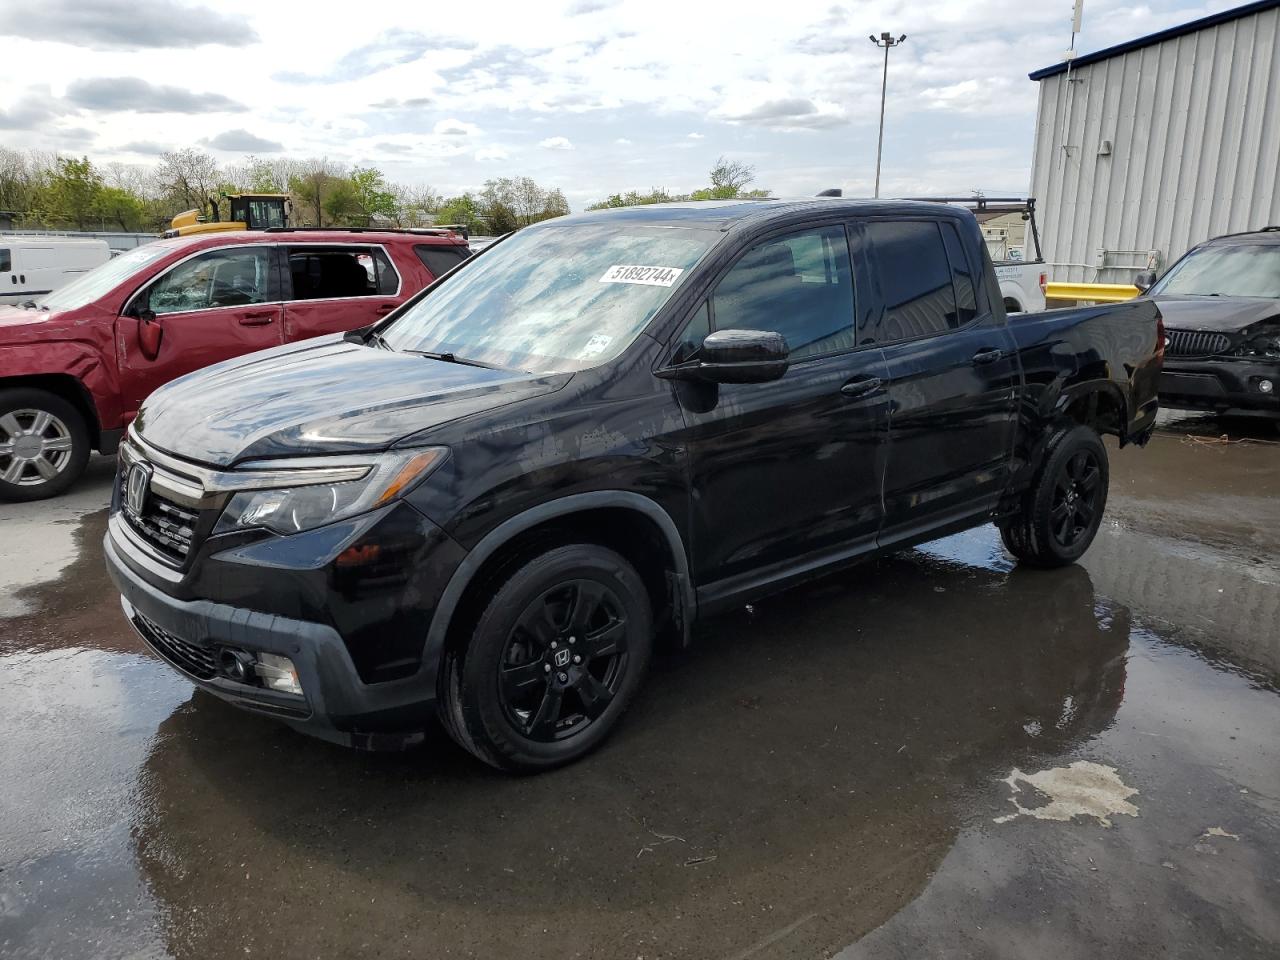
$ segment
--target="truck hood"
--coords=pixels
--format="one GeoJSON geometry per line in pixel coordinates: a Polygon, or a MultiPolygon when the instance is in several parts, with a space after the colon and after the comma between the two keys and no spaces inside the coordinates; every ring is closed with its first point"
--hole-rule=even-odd
{"type": "Polygon", "coordinates": [[[1176,329],[1232,333],[1264,320],[1280,317],[1280,301],[1266,298],[1220,297],[1155,297],[1166,327],[1176,329]]]}
{"type": "Polygon", "coordinates": [[[410,436],[475,413],[559,389],[570,375],[540,375],[462,365],[348,342],[339,336],[321,338],[240,357],[176,380],[152,393],[140,411],[133,428],[151,445],[181,458],[222,467],[257,459],[384,450],[410,436]]]}
{"type": "Polygon", "coordinates": [[[20,342],[29,342],[33,340],[59,338],[74,326],[73,312],[51,312],[38,309],[28,309],[14,305],[0,305],[0,344],[20,342]]]}

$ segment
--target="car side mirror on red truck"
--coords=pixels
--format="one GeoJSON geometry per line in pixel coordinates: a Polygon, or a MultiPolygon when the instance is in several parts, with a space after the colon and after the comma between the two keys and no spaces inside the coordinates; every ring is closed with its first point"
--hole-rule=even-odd
{"type": "Polygon", "coordinates": [[[141,310],[136,314],[138,339],[140,350],[148,360],[155,360],[158,355],[163,337],[163,328],[157,319],[156,314],[150,310],[141,310]]]}

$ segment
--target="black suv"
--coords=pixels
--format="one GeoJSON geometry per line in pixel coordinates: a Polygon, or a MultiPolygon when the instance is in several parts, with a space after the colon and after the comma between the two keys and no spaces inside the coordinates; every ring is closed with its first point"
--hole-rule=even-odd
{"type": "MultiPolygon", "coordinates": [[[[1144,295],[1157,303],[1167,323],[1166,361],[1159,389],[1161,401],[1166,407],[1200,410],[1229,415],[1266,415],[1280,427],[1280,226],[1219,237],[1196,246],[1176,262],[1144,295]]],[[[1155,279],[1148,275],[1137,278],[1141,288],[1155,279]]]]}
{"type": "Polygon", "coordinates": [[[1143,443],[1155,418],[1161,330],[1151,302],[1024,315],[1008,323],[978,226],[969,212],[934,204],[814,200],[661,205],[562,218],[520,231],[462,264],[377,326],[242,357],[171,383],[147,399],[124,444],[104,552],[128,617],[151,649],[214,695],[346,744],[379,749],[416,742],[438,714],[458,743],[502,769],[544,770],[596,747],[635,696],[657,641],[686,644],[693,621],[836,566],[994,520],[1015,556],[1041,566],[1069,564],[1089,546],[1106,506],[1107,456],[1098,432],[1143,443]]]}

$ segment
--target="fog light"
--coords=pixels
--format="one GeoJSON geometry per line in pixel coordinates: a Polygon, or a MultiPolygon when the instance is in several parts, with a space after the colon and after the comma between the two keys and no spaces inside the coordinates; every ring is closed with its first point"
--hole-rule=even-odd
{"type": "Polygon", "coordinates": [[[295,667],[289,658],[267,653],[260,653],[257,658],[256,672],[268,689],[298,695],[302,695],[302,690],[295,667]]]}
{"type": "Polygon", "coordinates": [[[1265,394],[1273,393],[1274,385],[1273,381],[1266,379],[1260,379],[1258,382],[1257,387],[1259,391],[1265,394]]]}
{"type": "Polygon", "coordinates": [[[219,657],[219,667],[223,675],[234,682],[245,683],[250,682],[254,672],[254,660],[251,655],[243,651],[223,648],[219,657]]]}

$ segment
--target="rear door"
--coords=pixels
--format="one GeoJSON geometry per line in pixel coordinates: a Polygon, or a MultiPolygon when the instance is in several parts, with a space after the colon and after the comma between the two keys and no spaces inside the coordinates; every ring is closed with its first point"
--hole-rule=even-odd
{"type": "Polygon", "coordinates": [[[885,480],[885,519],[880,541],[883,545],[914,537],[922,529],[938,527],[994,507],[1005,486],[1011,460],[1019,370],[1012,336],[990,305],[980,263],[973,263],[954,222],[948,219],[872,219],[862,225],[868,242],[879,310],[861,342],[875,343],[883,349],[887,372],[891,437],[885,480]]]}
{"type": "Polygon", "coordinates": [[[166,382],[214,363],[281,344],[283,313],[273,244],[228,246],[202,252],[175,263],[143,286],[129,299],[117,324],[118,349],[121,356],[122,392],[128,412],[136,411],[148,394],[166,382]]]}
{"type": "Polygon", "coordinates": [[[401,276],[384,248],[379,245],[325,244],[284,245],[284,282],[287,293],[285,312],[285,339],[289,341],[348,331],[374,323],[402,303],[404,288],[401,276]]]}
{"type": "Polygon", "coordinates": [[[759,329],[783,333],[791,350],[791,366],[781,379],[771,383],[725,384],[682,383],[676,388],[686,424],[684,436],[691,463],[695,579],[706,586],[704,599],[713,602],[760,581],[771,580],[840,552],[873,545],[881,520],[880,486],[888,422],[886,396],[880,385],[885,374],[880,349],[855,346],[855,286],[845,226],[838,223],[790,231],[759,242],[744,253],[724,274],[678,340],[675,362],[693,359],[708,330],[759,329]]]}

